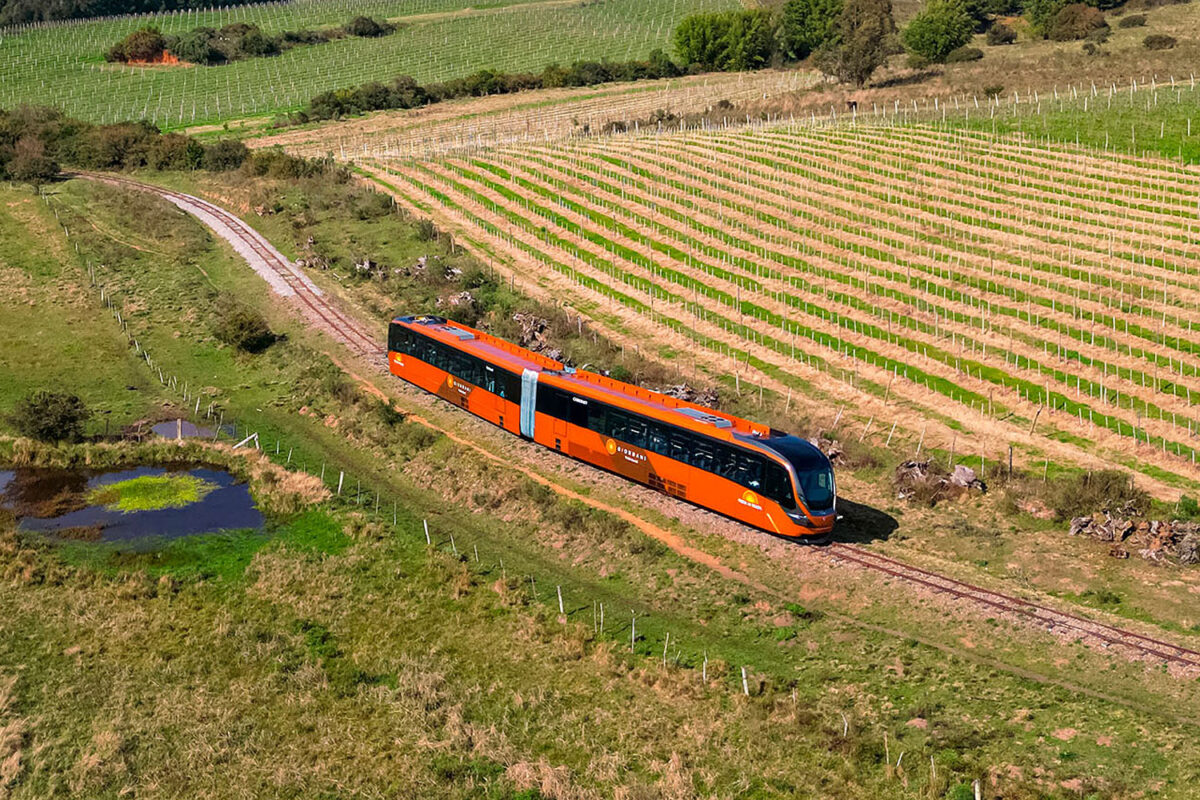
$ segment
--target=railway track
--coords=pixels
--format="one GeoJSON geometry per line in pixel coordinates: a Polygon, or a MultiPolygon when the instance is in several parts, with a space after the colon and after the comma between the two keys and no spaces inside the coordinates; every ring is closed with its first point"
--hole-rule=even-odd
{"type": "MultiPolygon", "coordinates": [[[[1002,613],[1006,613],[1054,633],[1071,635],[1108,647],[1120,648],[1132,656],[1160,660],[1183,669],[1200,670],[1200,652],[1126,629],[1099,622],[965,582],[882,555],[856,545],[834,542],[824,550],[830,557],[940,594],[944,594],[1002,613]]],[[[279,294],[292,298],[306,317],[357,355],[385,365],[387,354],[374,333],[341,311],[301,270],[273,247],[262,235],[222,208],[193,196],[118,176],[79,172],[82,177],[157,194],[205,222],[236,248],[279,294]]],[[[581,501],[597,505],[597,501],[580,496],[581,501]]]]}
{"type": "Polygon", "coordinates": [[[1098,642],[1105,646],[1118,646],[1140,656],[1157,659],[1182,667],[1200,669],[1200,652],[1162,640],[1058,610],[1007,594],[987,589],[884,556],[859,546],[834,542],[826,550],[833,557],[939,593],[951,595],[1000,612],[1012,614],[1055,633],[1075,635],[1098,642]]]}

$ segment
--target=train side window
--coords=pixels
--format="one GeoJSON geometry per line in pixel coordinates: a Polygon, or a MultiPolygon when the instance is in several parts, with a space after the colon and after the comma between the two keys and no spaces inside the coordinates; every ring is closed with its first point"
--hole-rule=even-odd
{"type": "Polygon", "coordinates": [[[691,450],[691,437],[687,434],[682,432],[672,431],[669,437],[669,443],[667,455],[673,459],[681,462],[688,463],[691,450]]]}
{"type": "Polygon", "coordinates": [[[588,427],[589,421],[589,403],[585,398],[571,396],[569,406],[569,420],[571,424],[582,427],[588,427]]]}
{"type": "Polygon", "coordinates": [[[737,453],[731,448],[721,446],[715,447],[715,470],[720,476],[730,480],[736,481],[738,474],[738,466],[737,453]]]}
{"type": "Polygon", "coordinates": [[[664,455],[669,454],[669,449],[667,431],[665,427],[652,421],[648,425],[647,448],[653,452],[664,455]]]}
{"type": "Polygon", "coordinates": [[[600,403],[593,402],[588,405],[588,416],[587,427],[603,436],[609,436],[607,407],[600,403]]]}
{"type": "Polygon", "coordinates": [[[493,366],[485,364],[483,368],[483,384],[481,388],[494,394],[500,394],[496,371],[493,366]]]}
{"type": "Polygon", "coordinates": [[[716,460],[711,443],[697,437],[689,454],[688,463],[697,468],[709,472],[715,472],[716,460]]]}
{"type": "Polygon", "coordinates": [[[738,452],[737,456],[738,466],[737,470],[738,482],[742,485],[752,489],[758,490],[762,488],[763,460],[760,456],[738,452]]]}
{"type": "Polygon", "coordinates": [[[647,422],[643,419],[636,417],[632,417],[627,426],[627,441],[630,445],[644,449],[647,445],[647,422]]]}
{"type": "Polygon", "coordinates": [[[767,497],[776,501],[784,508],[790,510],[795,508],[795,503],[789,475],[785,468],[773,462],[768,462],[765,467],[763,492],[767,497]]]}

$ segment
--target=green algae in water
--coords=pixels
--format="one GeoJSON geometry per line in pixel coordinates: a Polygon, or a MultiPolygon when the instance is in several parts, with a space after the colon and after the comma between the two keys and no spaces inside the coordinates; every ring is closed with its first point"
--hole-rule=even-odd
{"type": "Polygon", "coordinates": [[[141,476],[95,488],[89,496],[89,502],[95,505],[102,505],[112,511],[131,512],[148,511],[183,507],[199,501],[216,488],[215,484],[192,475],[180,474],[141,476]]]}

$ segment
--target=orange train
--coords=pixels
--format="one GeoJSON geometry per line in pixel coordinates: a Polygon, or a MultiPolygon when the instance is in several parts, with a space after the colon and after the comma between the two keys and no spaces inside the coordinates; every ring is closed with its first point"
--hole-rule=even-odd
{"type": "Polygon", "coordinates": [[[514,434],[771,533],[793,538],[827,538],[836,520],[836,492],[831,462],[819,449],[803,439],[715,410],[571,367],[472,328],[433,315],[394,318],[389,328],[388,353],[390,372],[514,434]]]}

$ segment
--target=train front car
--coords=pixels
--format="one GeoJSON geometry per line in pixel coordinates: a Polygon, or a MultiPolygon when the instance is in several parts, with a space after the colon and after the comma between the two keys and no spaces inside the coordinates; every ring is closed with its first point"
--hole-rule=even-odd
{"type": "Polygon", "coordinates": [[[832,465],[828,457],[817,447],[805,439],[772,430],[769,436],[754,439],[754,443],[772,452],[785,463],[795,496],[790,509],[786,503],[780,503],[792,526],[785,536],[810,539],[823,539],[831,536],[836,519],[836,485],[832,465]]]}

